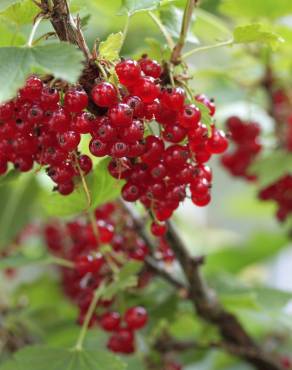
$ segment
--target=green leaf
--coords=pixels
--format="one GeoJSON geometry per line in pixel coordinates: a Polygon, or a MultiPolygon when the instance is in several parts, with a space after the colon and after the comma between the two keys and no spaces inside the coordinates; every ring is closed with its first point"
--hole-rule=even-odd
{"type": "Polygon", "coordinates": [[[160,0],[122,0],[122,5],[118,14],[123,15],[123,14],[127,14],[131,15],[138,12],[154,10],[158,8],[160,5],[160,0]]]}
{"type": "Polygon", "coordinates": [[[123,41],[123,36],[122,32],[119,32],[114,34],[110,34],[106,40],[100,43],[99,48],[99,57],[106,60],[113,61],[117,60],[119,57],[119,52],[121,48],[123,41]]]}
{"type": "Polygon", "coordinates": [[[256,23],[250,24],[244,26],[240,26],[236,27],[233,34],[234,42],[237,43],[251,43],[256,42],[265,43],[269,45],[273,49],[277,48],[280,42],[284,42],[283,38],[279,35],[265,28],[262,24],[256,23]]]}
{"type": "Polygon", "coordinates": [[[30,174],[24,174],[19,176],[18,182],[12,183],[8,183],[5,185],[1,186],[0,197],[0,202],[1,206],[0,211],[0,248],[6,246],[17,234],[25,224],[27,224],[32,216],[32,210],[34,206],[38,192],[38,186],[34,176],[30,174]]]}
{"type": "Polygon", "coordinates": [[[212,272],[220,270],[231,273],[235,273],[252,264],[261,263],[272,257],[276,254],[283,248],[287,246],[288,240],[286,237],[280,234],[265,232],[260,232],[251,237],[251,239],[241,245],[231,246],[217,252],[208,255],[206,267],[206,272],[212,272]]]}
{"type": "Polygon", "coordinates": [[[42,46],[30,47],[4,47],[0,48],[0,58],[1,62],[0,71],[0,85],[2,86],[0,92],[0,102],[7,100],[13,97],[17,91],[24,83],[27,76],[32,72],[40,72],[51,73],[57,78],[63,79],[71,83],[76,83],[82,70],[82,66],[83,54],[75,46],[65,43],[53,43],[42,46]]]}
{"type": "Polygon", "coordinates": [[[274,151],[268,154],[258,158],[249,168],[249,172],[257,175],[258,181],[261,187],[264,187],[271,184],[276,181],[284,175],[291,172],[292,168],[292,155],[285,151],[279,151],[274,151]]]}
{"type": "Polygon", "coordinates": [[[13,5],[22,1],[23,0],[1,0],[0,7],[0,12],[2,12],[9,7],[13,5]]]}
{"type": "Polygon", "coordinates": [[[201,113],[201,122],[203,123],[210,129],[212,122],[212,117],[210,116],[210,112],[206,105],[196,100],[195,103],[195,104],[199,109],[201,113]]]}
{"type": "Polygon", "coordinates": [[[50,261],[50,257],[46,254],[42,248],[37,247],[33,246],[28,246],[30,247],[21,247],[20,251],[9,256],[0,259],[0,269],[23,267],[31,264],[40,263],[46,263],[50,261]]]}
{"type": "Polygon", "coordinates": [[[5,175],[2,175],[0,178],[0,186],[1,186],[13,183],[21,176],[21,173],[17,170],[14,169],[10,171],[5,175]]]}
{"type": "Polygon", "coordinates": [[[119,196],[121,187],[123,185],[123,181],[115,180],[109,173],[107,167],[110,159],[106,158],[99,162],[91,173],[85,177],[87,185],[91,195],[91,206],[88,208],[88,201],[84,190],[81,183],[79,183],[73,193],[68,196],[63,196],[56,193],[43,194],[42,199],[42,203],[47,213],[53,216],[67,216],[77,214],[83,211],[95,209],[98,206],[104,203],[115,199],[119,196]]]}
{"type": "Polygon", "coordinates": [[[30,347],[26,347],[15,354],[13,359],[0,367],[0,370],[24,370],[28,369],[33,370],[99,370],[124,370],[127,366],[116,356],[111,354],[107,351],[95,350],[79,350],[79,351],[67,349],[49,347],[39,346],[32,346],[30,347]]]}
{"type": "Polygon", "coordinates": [[[111,299],[112,297],[118,293],[123,291],[129,288],[134,287],[137,285],[137,273],[141,270],[142,266],[142,263],[135,261],[131,261],[129,262],[123,266],[117,275],[115,281],[108,285],[103,295],[103,298],[107,299],[111,299]]]}
{"type": "MultiPolygon", "coordinates": [[[[12,6],[6,7],[6,10],[0,14],[0,17],[5,19],[9,21],[14,24],[14,28],[16,26],[21,26],[27,24],[32,24],[34,19],[39,12],[40,10],[33,1],[29,0],[23,0],[21,1],[16,1],[10,2],[12,6]]],[[[0,8],[1,10],[2,5],[1,3],[0,8]]],[[[6,2],[5,0],[4,3],[6,2]]]]}
{"type": "Polygon", "coordinates": [[[5,22],[1,20],[1,16],[0,18],[0,36],[1,34],[0,43],[0,47],[5,46],[10,46],[23,45],[25,41],[25,40],[24,36],[20,33],[18,29],[10,25],[9,22],[5,22]]]}
{"type": "Polygon", "coordinates": [[[234,0],[222,0],[220,11],[227,15],[232,17],[245,18],[257,18],[257,19],[265,17],[265,18],[274,19],[286,15],[290,15],[292,11],[292,2],[289,0],[277,0],[277,3],[273,0],[246,0],[242,1],[234,0]]]}
{"type": "MultiPolygon", "coordinates": [[[[180,9],[174,6],[168,6],[170,7],[162,8],[159,12],[161,21],[168,31],[172,37],[176,40],[180,37],[181,27],[183,16],[183,11],[180,9]]],[[[194,44],[198,44],[200,42],[190,28],[188,33],[187,40],[187,42],[194,44]]],[[[196,18],[195,19],[195,15],[193,15],[192,20],[194,22],[196,18]]]]}

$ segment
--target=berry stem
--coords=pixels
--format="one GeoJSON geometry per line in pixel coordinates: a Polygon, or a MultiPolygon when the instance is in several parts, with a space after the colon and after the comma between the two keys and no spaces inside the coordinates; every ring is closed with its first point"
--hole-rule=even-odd
{"type": "Polygon", "coordinates": [[[76,166],[80,176],[82,183],[83,188],[87,199],[88,207],[89,208],[91,207],[92,201],[90,191],[87,184],[84,174],[79,164],[78,160],[77,153],[75,153],[75,160],[76,166]]]}
{"type": "Polygon", "coordinates": [[[95,291],[93,297],[93,298],[88,309],[78,338],[75,347],[74,345],[74,350],[79,351],[83,350],[83,344],[85,339],[89,324],[91,320],[94,313],[94,311],[99,300],[102,296],[105,290],[106,284],[105,280],[95,291]]]}
{"type": "Polygon", "coordinates": [[[233,45],[234,40],[232,39],[230,40],[224,41],[216,44],[204,46],[192,49],[181,56],[181,59],[185,59],[194,54],[198,52],[206,51],[217,48],[226,46],[230,46],[233,45]]]}
{"type": "Polygon", "coordinates": [[[96,61],[96,63],[101,72],[104,79],[106,81],[108,80],[108,76],[105,69],[104,68],[101,63],[96,61]]]}
{"type": "Polygon", "coordinates": [[[42,14],[41,16],[40,14],[36,19],[31,31],[27,44],[28,47],[32,47],[33,45],[33,40],[37,29],[41,22],[43,18],[42,14]]]}
{"type": "Polygon", "coordinates": [[[50,262],[57,265],[65,267],[72,269],[74,269],[75,268],[74,263],[70,261],[59,257],[53,257],[55,256],[51,257],[50,262]]]}
{"type": "Polygon", "coordinates": [[[175,44],[171,36],[158,17],[151,11],[148,12],[149,15],[159,28],[161,31],[166,40],[168,45],[171,50],[175,47],[175,44]]]}
{"type": "Polygon", "coordinates": [[[173,50],[171,57],[171,62],[176,65],[180,63],[181,61],[181,53],[186,41],[188,30],[192,19],[192,15],[194,8],[197,3],[198,0],[188,0],[185,8],[183,18],[180,35],[179,39],[173,50]]]}

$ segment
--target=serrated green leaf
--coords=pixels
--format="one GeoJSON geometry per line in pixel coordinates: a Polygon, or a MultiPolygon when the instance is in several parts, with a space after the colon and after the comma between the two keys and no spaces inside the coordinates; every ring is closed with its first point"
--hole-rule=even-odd
{"type": "Polygon", "coordinates": [[[117,60],[119,57],[119,52],[121,48],[123,41],[123,36],[122,32],[119,32],[114,34],[110,34],[106,40],[100,43],[99,48],[99,57],[106,60],[113,61],[117,60]]]}
{"type": "Polygon", "coordinates": [[[76,47],[67,43],[53,43],[42,46],[30,47],[4,47],[0,48],[0,58],[1,62],[0,69],[0,83],[1,87],[0,94],[0,103],[13,97],[17,91],[24,83],[27,76],[32,72],[40,72],[51,73],[57,78],[63,79],[71,83],[76,83],[82,70],[82,65],[83,55],[76,47]]]}
{"type": "Polygon", "coordinates": [[[119,196],[121,187],[123,185],[123,181],[115,180],[109,173],[107,167],[110,160],[108,158],[101,160],[90,174],[86,176],[86,180],[89,191],[91,195],[91,205],[89,208],[87,197],[81,183],[79,183],[73,193],[68,196],[63,196],[56,193],[42,194],[42,201],[44,208],[49,215],[56,216],[67,216],[77,214],[83,211],[95,209],[98,206],[108,201],[114,200],[119,196]]]}
{"type": "Polygon", "coordinates": [[[263,187],[271,184],[276,181],[284,175],[288,173],[291,173],[292,169],[292,154],[285,151],[279,151],[274,151],[273,152],[258,158],[249,168],[249,173],[257,175],[259,186],[263,187]]]}
{"type": "Polygon", "coordinates": [[[34,370],[79,370],[124,370],[126,366],[118,357],[106,351],[96,350],[74,350],[40,346],[30,346],[32,347],[27,347],[21,350],[14,355],[14,359],[8,363],[1,366],[0,370],[13,370],[27,369],[34,370]]]}
{"type": "MultiPolygon", "coordinates": [[[[40,10],[33,1],[29,0],[24,0],[20,1],[15,1],[11,2],[10,6],[6,6],[6,10],[0,14],[0,17],[5,19],[9,21],[14,24],[14,27],[23,25],[28,24],[32,24],[34,19],[39,12],[40,10]]],[[[3,2],[5,3],[7,1],[6,0],[3,2]]],[[[0,10],[2,5],[1,3],[0,8],[0,10]]]]}
{"type": "MultiPolygon", "coordinates": [[[[174,6],[168,6],[170,7],[162,8],[159,12],[161,21],[168,31],[172,37],[176,40],[180,37],[181,27],[183,16],[183,11],[180,9],[174,6]]],[[[194,44],[198,44],[200,42],[190,28],[187,38],[187,42],[194,44]]],[[[192,19],[192,23],[195,22],[196,17],[193,14],[192,19]]]]}
{"type": "Polygon", "coordinates": [[[142,263],[135,261],[130,261],[124,265],[118,273],[116,277],[115,281],[108,285],[103,295],[103,298],[107,299],[111,299],[114,295],[127,289],[136,286],[138,280],[136,275],[140,271],[142,267],[142,263]]]}
{"type": "Polygon", "coordinates": [[[0,5],[0,12],[2,12],[9,7],[13,5],[22,1],[24,0],[1,0],[0,5]]]}
{"type": "Polygon", "coordinates": [[[121,15],[127,14],[131,15],[138,12],[154,10],[158,8],[160,5],[160,0],[122,0],[122,5],[120,9],[118,14],[121,15]]]}
{"type": "Polygon", "coordinates": [[[256,23],[254,24],[249,24],[244,26],[240,26],[236,27],[233,34],[233,38],[235,43],[249,43],[258,42],[268,44],[273,50],[280,44],[278,43],[284,42],[283,38],[279,35],[266,29],[262,24],[256,23]]]}
{"type": "Polygon", "coordinates": [[[292,11],[292,2],[289,0],[277,0],[276,5],[274,0],[246,0],[242,1],[234,0],[222,0],[220,7],[221,12],[232,17],[245,18],[253,19],[266,17],[264,18],[274,19],[286,15],[290,15],[292,11]]]}

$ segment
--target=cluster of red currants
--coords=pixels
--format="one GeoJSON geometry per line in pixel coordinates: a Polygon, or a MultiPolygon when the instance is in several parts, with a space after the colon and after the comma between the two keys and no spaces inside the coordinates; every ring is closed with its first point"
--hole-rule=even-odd
{"type": "Polygon", "coordinates": [[[32,76],[27,79],[25,86],[20,89],[16,98],[0,106],[0,175],[6,173],[10,162],[20,171],[25,172],[31,170],[35,162],[42,166],[47,166],[47,173],[56,184],[56,188],[61,194],[68,195],[74,190],[74,176],[80,176],[80,171],[86,174],[92,169],[92,160],[86,155],[80,155],[76,150],[80,141],[81,134],[89,132],[94,117],[84,111],[88,103],[88,96],[82,88],[73,87],[66,92],[63,99],[57,89],[47,86],[37,76],[32,76]]]}
{"type": "MultiPolygon", "coordinates": [[[[146,208],[150,209],[155,219],[162,223],[170,217],[173,212],[186,197],[189,188],[193,203],[199,206],[206,206],[210,201],[210,191],[212,176],[211,170],[205,164],[210,158],[212,154],[220,154],[226,150],[228,143],[224,133],[212,126],[210,136],[207,126],[201,122],[201,113],[196,104],[200,103],[206,106],[210,116],[215,114],[215,104],[202,94],[188,101],[183,87],[162,87],[159,81],[163,68],[155,61],[145,57],[138,61],[130,60],[123,60],[116,65],[115,69],[121,85],[119,90],[110,82],[101,82],[94,86],[91,93],[93,100],[97,106],[107,108],[106,114],[100,117],[90,144],[90,150],[93,155],[98,156],[110,155],[112,159],[109,165],[109,171],[113,177],[126,180],[122,190],[123,199],[130,202],[140,200],[146,208]]],[[[155,224],[153,228],[153,235],[162,235],[166,230],[163,225],[155,224]]]]}
{"type": "MultiPolygon", "coordinates": [[[[96,209],[95,214],[96,231],[92,224],[81,218],[65,223],[58,221],[53,221],[46,225],[44,232],[47,247],[51,253],[73,263],[74,269],[61,268],[62,280],[65,293],[78,305],[80,313],[78,321],[79,325],[83,323],[89,307],[92,301],[94,292],[105,279],[112,281],[114,271],[121,268],[127,261],[132,260],[143,262],[150,252],[149,248],[137,233],[132,220],[119,203],[108,203],[96,209]],[[103,250],[103,245],[111,246],[110,250],[103,250]]],[[[110,300],[99,300],[95,313],[90,322],[90,326],[98,325],[106,331],[111,333],[108,343],[108,348],[114,352],[125,353],[132,353],[134,349],[134,331],[140,329],[145,326],[148,319],[147,311],[142,307],[131,307],[121,316],[117,311],[118,306],[115,297],[110,300]]],[[[166,242],[162,248],[159,244],[155,257],[168,263],[174,259],[166,242]]],[[[139,274],[137,288],[142,289],[149,281],[149,272],[145,269],[139,274]]]]}
{"type": "Polygon", "coordinates": [[[272,200],[276,202],[278,206],[278,209],[276,215],[277,219],[281,222],[285,221],[292,212],[292,175],[285,175],[272,184],[259,191],[259,198],[264,201],[272,200]]]}
{"type": "Polygon", "coordinates": [[[260,144],[259,137],[261,132],[260,127],[256,122],[245,122],[236,116],[232,116],[227,119],[226,124],[227,129],[230,133],[231,139],[235,146],[234,150],[224,154],[221,158],[221,161],[223,165],[233,176],[242,177],[250,181],[256,180],[256,176],[249,174],[248,169],[262,149],[262,145],[260,144]]]}
{"type": "Polygon", "coordinates": [[[170,87],[163,83],[165,73],[159,63],[144,56],[139,61],[123,60],[116,64],[115,71],[119,82],[115,84],[104,81],[97,77],[89,95],[80,87],[72,87],[63,92],[49,86],[35,76],[28,78],[24,87],[20,89],[16,98],[0,106],[0,174],[6,173],[9,161],[21,171],[29,171],[35,162],[42,166],[46,166],[47,173],[56,184],[56,188],[62,195],[69,195],[74,189],[74,177],[88,174],[92,168],[91,158],[78,152],[78,146],[83,134],[91,134],[89,147],[91,154],[98,157],[111,156],[111,160],[108,169],[112,176],[126,181],[121,193],[125,201],[133,202],[139,200],[149,209],[157,222],[153,227],[153,234],[161,236],[166,230],[163,222],[171,217],[172,213],[188,195],[196,206],[206,206],[210,201],[210,192],[212,177],[211,169],[205,164],[213,154],[223,153],[228,145],[225,135],[212,124],[209,129],[202,121],[201,112],[198,106],[203,106],[210,118],[215,114],[214,102],[202,94],[194,97],[182,87],[170,87]],[[88,108],[96,113],[89,113],[88,108]]]}

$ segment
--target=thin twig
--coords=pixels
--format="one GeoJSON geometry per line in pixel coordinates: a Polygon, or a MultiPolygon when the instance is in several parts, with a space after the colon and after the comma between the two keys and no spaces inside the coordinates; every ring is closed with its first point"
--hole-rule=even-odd
{"type": "Polygon", "coordinates": [[[183,18],[180,35],[179,39],[177,43],[173,49],[170,61],[175,65],[179,64],[181,61],[181,53],[186,41],[187,35],[190,25],[194,8],[197,3],[197,0],[187,0],[186,6],[184,12],[183,18]]]}
{"type": "Polygon", "coordinates": [[[161,31],[166,40],[168,45],[171,50],[175,47],[175,44],[171,36],[165,27],[157,16],[151,11],[148,12],[149,15],[159,28],[161,31]]]}

